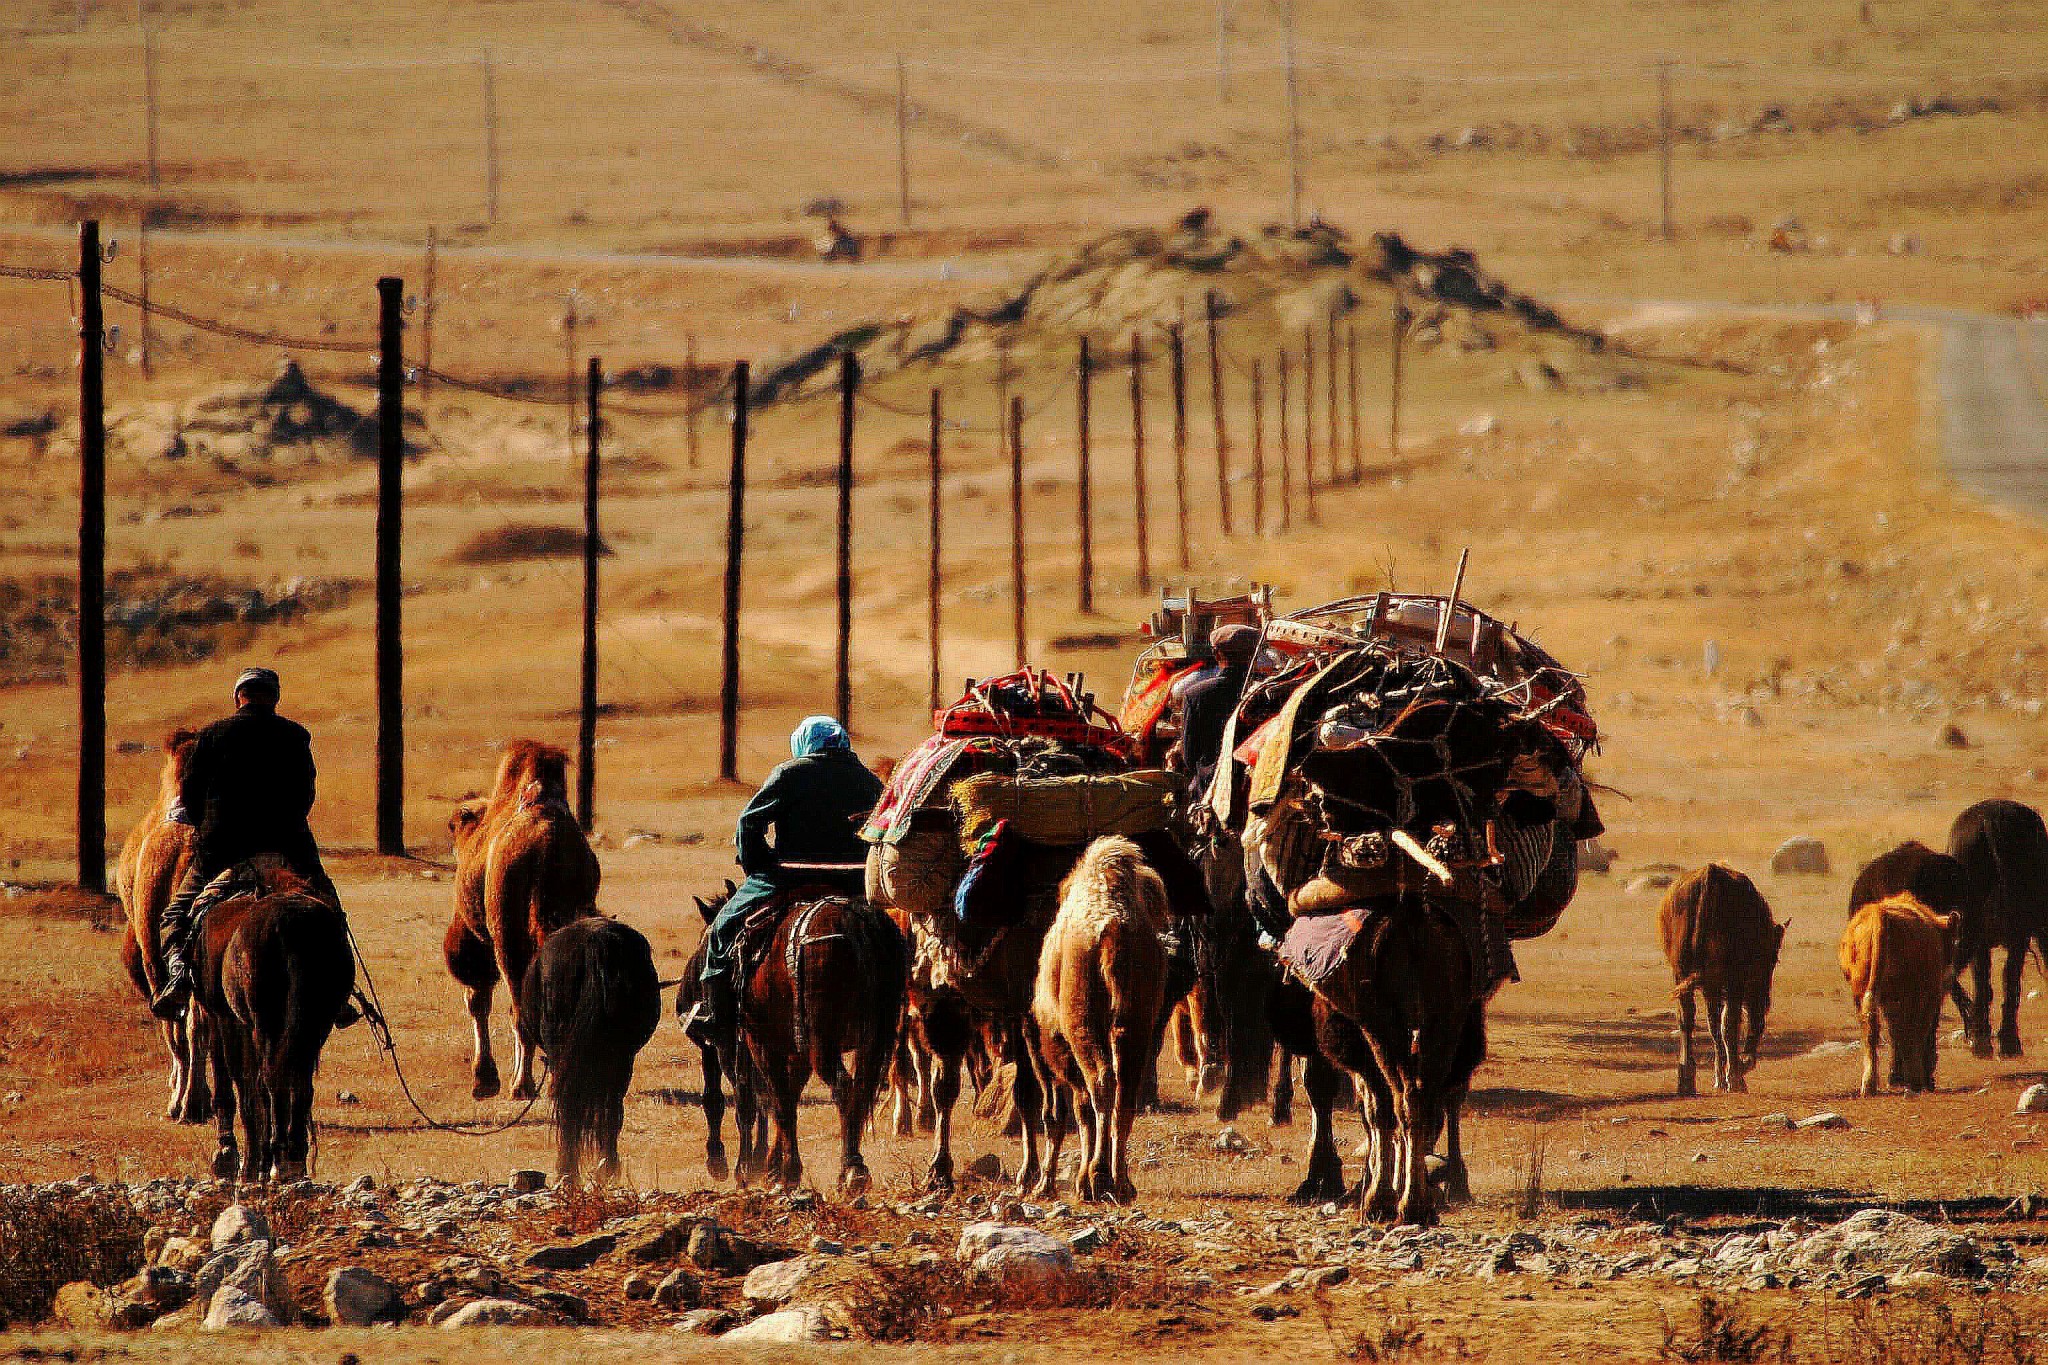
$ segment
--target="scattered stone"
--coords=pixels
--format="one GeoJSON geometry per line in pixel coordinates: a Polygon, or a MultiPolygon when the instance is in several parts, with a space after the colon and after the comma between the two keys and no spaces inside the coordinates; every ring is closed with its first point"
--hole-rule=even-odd
{"type": "Polygon", "coordinates": [[[1100,1249],[1107,1241],[1101,1227],[1091,1224],[1071,1236],[1068,1240],[1069,1247],[1077,1254],[1084,1254],[1100,1249]]]}
{"type": "Polygon", "coordinates": [[[665,1276],[654,1289],[654,1301],[657,1307],[668,1310],[691,1308],[700,1302],[702,1295],[700,1281],[689,1271],[678,1267],[665,1276]]]}
{"type": "Polygon", "coordinates": [[[1826,1130],[1830,1131],[1845,1130],[1852,1126],[1844,1116],[1828,1110],[1797,1121],[1793,1126],[1796,1130],[1826,1130]]]}
{"type": "Polygon", "coordinates": [[[537,1291],[532,1296],[536,1304],[555,1314],[558,1319],[580,1323],[589,1321],[589,1308],[586,1300],[575,1294],[564,1291],[550,1289],[537,1291]]]}
{"type": "Polygon", "coordinates": [[[525,1169],[517,1169],[512,1172],[508,1182],[509,1187],[516,1193],[535,1193],[545,1189],[547,1181],[545,1173],[537,1170],[525,1169]]]}
{"type": "Polygon", "coordinates": [[[1578,852],[1578,867],[1581,872],[1597,875],[1606,875],[1610,873],[1617,856],[1613,850],[1600,843],[1597,839],[1581,840],[1578,852]]]}
{"type": "Polygon", "coordinates": [[[1645,894],[1665,890],[1675,883],[1675,874],[1660,870],[1642,873],[1630,879],[1624,886],[1625,893],[1633,895],[1645,894]]]}
{"type": "Polygon", "coordinates": [[[767,1344],[801,1344],[829,1340],[834,1335],[824,1312],[814,1307],[805,1306],[770,1313],[725,1333],[720,1339],[724,1342],[767,1344]]]}
{"type": "Polygon", "coordinates": [[[699,1308],[686,1313],[674,1324],[675,1330],[704,1335],[717,1335],[728,1332],[736,1321],[735,1315],[726,1310],[715,1308],[699,1308]]]}
{"type": "Polygon", "coordinates": [[[212,1249],[217,1252],[252,1241],[270,1241],[271,1235],[267,1220],[261,1212],[236,1203],[228,1206],[218,1215],[212,1226],[210,1238],[212,1249]]]}
{"type": "Polygon", "coordinates": [[[1824,844],[1816,838],[1801,835],[1789,838],[1774,851],[1771,861],[1772,872],[1779,875],[1828,875],[1832,868],[1824,844]]]}
{"type": "Polygon", "coordinates": [[[461,1306],[440,1320],[439,1326],[449,1329],[495,1326],[526,1327],[553,1325],[555,1320],[547,1311],[535,1306],[511,1300],[491,1298],[474,1300],[461,1306]]]}
{"type": "Polygon", "coordinates": [[[81,1281],[66,1284],[58,1290],[51,1308],[51,1317],[74,1330],[93,1331],[105,1329],[110,1323],[117,1300],[103,1288],[81,1281]]]}
{"type": "Polygon", "coordinates": [[[809,1249],[811,1253],[823,1256],[839,1256],[844,1254],[845,1248],[842,1243],[828,1239],[820,1235],[814,1235],[811,1241],[809,1249]]]}
{"type": "Polygon", "coordinates": [[[1212,1145],[1214,1150],[1221,1153],[1242,1154],[1251,1150],[1252,1144],[1231,1125],[1226,1125],[1217,1132],[1212,1145]]]}
{"type": "Polygon", "coordinates": [[[405,1312],[402,1293],[396,1285],[367,1269],[350,1266],[336,1269],[329,1274],[323,1290],[323,1303],[327,1314],[334,1324],[342,1326],[365,1326],[402,1319],[405,1312]]]}
{"type": "Polygon", "coordinates": [[[742,1296],[754,1309],[778,1308],[791,1302],[805,1284],[829,1264],[828,1258],[807,1255],[758,1266],[748,1272],[742,1285],[742,1296]]]}
{"type": "Polygon", "coordinates": [[[994,1153],[984,1153],[970,1161],[964,1170],[967,1175],[974,1178],[987,1181],[1001,1181],[1005,1174],[1000,1156],[994,1153]]]}
{"type": "Polygon", "coordinates": [[[1067,1242],[1033,1228],[989,1222],[970,1224],[963,1230],[956,1254],[958,1259],[969,1262],[977,1273],[996,1280],[1011,1289],[1055,1295],[1069,1284],[1075,1273],[1073,1250],[1067,1242]]]}
{"type": "Polygon", "coordinates": [[[2024,1090],[2019,1098],[2016,1112],[2028,1114],[2048,1113],[2048,1084],[2037,1083],[2024,1090]]]}
{"type": "Polygon", "coordinates": [[[293,1315],[293,1302],[289,1286],[273,1257],[271,1243],[267,1241],[249,1241],[232,1246],[210,1258],[194,1276],[194,1295],[199,1303],[207,1305],[206,1314],[212,1316],[212,1306],[222,1288],[233,1288],[264,1306],[278,1322],[289,1322],[293,1315]]]}
{"type": "Polygon", "coordinates": [[[528,1268],[567,1271],[585,1270],[617,1247],[617,1235],[600,1233],[577,1241],[539,1248],[526,1257],[525,1264],[528,1268]]]}
{"type": "Polygon", "coordinates": [[[636,1230],[622,1235],[626,1256],[635,1262],[646,1263],[672,1260],[686,1251],[692,1232],[697,1225],[696,1220],[662,1217],[643,1225],[636,1230]]]}
{"type": "Polygon", "coordinates": [[[621,1292],[628,1301],[643,1301],[653,1299],[656,1288],[656,1281],[643,1271],[633,1271],[626,1275],[621,1284],[621,1292]]]}
{"type": "Polygon", "coordinates": [[[1473,417],[1460,424],[1458,434],[1465,437],[1483,437],[1491,434],[1498,429],[1498,421],[1494,414],[1486,413],[1473,417]]]}
{"type": "Polygon", "coordinates": [[[213,1295],[200,1326],[202,1331],[214,1331],[279,1327],[283,1322],[262,1300],[232,1285],[225,1285],[213,1295]]]}
{"type": "Polygon", "coordinates": [[[1982,1249],[1975,1240],[1901,1213],[1880,1209],[1866,1209],[1833,1227],[1821,1229],[1802,1239],[1791,1258],[1792,1266],[1808,1270],[1867,1271],[1882,1268],[1894,1273],[1912,1270],[1928,1271],[1952,1278],[1981,1278],[1986,1271],[1982,1249]]]}
{"type": "Polygon", "coordinates": [[[196,1292],[193,1275],[181,1269],[163,1265],[155,1265],[146,1268],[120,1288],[124,1298],[152,1306],[157,1312],[175,1311],[191,1302],[196,1292]]]}
{"type": "Polygon", "coordinates": [[[1971,747],[1971,741],[1966,733],[1955,723],[1951,721],[1943,724],[1937,732],[1936,741],[1938,747],[1956,750],[1964,750],[1971,747]]]}

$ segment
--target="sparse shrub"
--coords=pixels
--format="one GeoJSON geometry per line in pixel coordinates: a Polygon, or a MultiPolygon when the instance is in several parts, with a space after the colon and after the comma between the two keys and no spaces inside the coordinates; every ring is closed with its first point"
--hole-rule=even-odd
{"type": "Polygon", "coordinates": [[[1693,1332],[1684,1332],[1665,1315],[1659,1358],[1690,1365],[1712,1362],[1741,1365],[1768,1360],[1789,1361],[1791,1348],[1791,1332],[1757,1320],[1709,1295],[1702,1295],[1696,1303],[1696,1320],[1693,1332]]]}
{"type": "Polygon", "coordinates": [[[148,1226],[123,1193],[103,1187],[0,1186],[0,1325],[37,1321],[47,1315],[59,1287],[82,1279],[105,1287],[137,1273],[144,1261],[143,1240],[148,1226]]]}
{"type": "Polygon", "coordinates": [[[593,1232],[615,1220],[636,1215],[644,1211],[644,1199],[638,1191],[619,1185],[578,1181],[562,1185],[558,1191],[561,1222],[577,1234],[593,1232]]]}
{"type": "Polygon", "coordinates": [[[1528,1147],[1520,1171],[1522,1189],[1517,1211],[1522,1219],[1535,1219],[1541,1216],[1545,1199],[1545,1167],[1547,1148],[1547,1130],[1539,1125],[1531,1127],[1528,1147]]]}
{"type": "Polygon", "coordinates": [[[1334,1354],[1340,1359],[1382,1365],[1397,1362],[1462,1358],[1470,1354],[1461,1338],[1433,1341],[1425,1333],[1410,1305],[1404,1304],[1365,1304],[1340,1323],[1328,1295],[1318,1294],[1316,1301],[1318,1313],[1334,1354]]]}
{"type": "Polygon", "coordinates": [[[1822,1319],[1822,1354],[1826,1360],[1844,1365],[2034,1365],[2042,1358],[2040,1341],[2048,1326],[2048,1312],[2007,1299],[1971,1297],[1950,1301],[1919,1297],[1860,1300],[1826,1312],[1822,1319]]]}

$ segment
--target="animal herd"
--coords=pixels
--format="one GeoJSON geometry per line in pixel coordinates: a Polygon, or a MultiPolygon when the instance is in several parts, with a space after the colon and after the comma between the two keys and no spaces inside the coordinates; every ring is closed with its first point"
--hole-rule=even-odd
{"type": "MultiPolygon", "coordinates": [[[[951,1119],[965,1079],[1024,1134],[1020,1188],[1046,1198],[1057,1190],[1066,1133],[1079,1133],[1078,1195],[1127,1203],[1135,1195],[1128,1147],[1135,1115],[1156,1095],[1158,1056],[1170,1024],[1197,1094],[1220,1084],[1226,1116],[1267,1091],[1269,1055],[1280,1044],[1276,1111],[1286,1104],[1294,1053],[1316,1116],[1301,1199],[1357,1197],[1366,1216],[1429,1222],[1436,1195],[1466,1196],[1457,1112],[1484,1047],[1483,1002],[1466,978],[1421,984],[1470,1018],[1435,1041],[1448,1086],[1441,1113],[1410,1114],[1420,1092],[1386,1087],[1357,1020],[1373,1010],[1366,975],[1342,1010],[1277,973],[1256,990],[1230,979],[1230,923],[1190,926],[1184,900],[1221,895],[1212,872],[1119,836],[1091,842],[1067,875],[1042,935],[998,936],[970,971],[905,916],[845,895],[815,894],[762,926],[742,955],[740,1027],[730,1045],[703,1052],[708,1170],[728,1175],[722,1130],[727,1085],[736,1111],[740,1177],[798,1184],[797,1101],[813,1076],[826,1084],[840,1113],[842,1191],[868,1185],[860,1140],[885,1087],[894,1090],[896,1131],[933,1130],[932,1187],[952,1186],[951,1119]],[[1348,1088],[1366,1113],[1371,1164],[1363,1189],[1346,1189],[1330,1118],[1348,1088]],[[1448,1140],[1448,1162],[1432,1177],[1425,1159],[1439,1134],[1448,1140]],[[1251,1028],[1242,1002],[1270,986],[1272,998],[1251,1028]],[[1193,971],[1181,937],[1198,938],[1193,971]]],[[[533,1101],[545,1062],[562,1178],[612,1177],[635,1058],[657,1029],[662,988],[646,938],[596,911],[600,865],[568,807],[565,754],[524,740],[506,747],[489,794],[454,811],[454,912],[442,946],[474,1027],[473,1096],[500,1093],[489,1022],[496,985],[507,985],[514,1031],[512,1098],[533,1101]]],[[[2048,829],[2030,807],[1993,799],[1957,818],[1944,853],[1909,842],[1873,861],[1856,877],[1839,955],[1864,1038],[1863,1094],[1876,1093],[1881,1035],[1891,1035],[1890,1086],[1931,1089],[1942,999],[1953,998],[1974,1051],[1991,1055],[1992,951],[2005,950],[1998,1052],[2018,1056],[2019,978],[2029,946],[2048,949],[2048,829]]],[[[243,897],[225,903],[203,921],[199,991],[188,1020],[165,1025],[172,1120],[219,1123],[215,1171],[245,1179],[292,1178],[306,1171],[313,1067],[357,976],[347,922],[280,867],[258,867],[243,897]]],[[[1715,863],[1679,878],[1658,917],[1678,1007],[1678,1094],[1696,1095],[1695,1012],[1705,999],[1715,1090],[1742,1091],[1756,1063],[1785,930],[1748,876],[1715,863]]],[[[116,883],[129,914],[123,961],[146,999],[162,975],[155,926],[189,852],[189,828],[165,819],[192,736],[169,739],[161,791],[122,849],[116,883]]],[[[1402,934],[1456,934],[1431,916],[1378,933],[1370,964],[1389,981],[1457,956],[1403,947],[1402,934]]],[[[695,962],[683,974],[678,1013],[695,998],[695,962]]]]}
{"type": "MultiPolygon", "coordinates": [[[[1933,1089],[1941,1003],[1952,998],[1974,1055],[1993,1055],[1991,954],[2003,950],[2003,994],[1996,1054],[2010,1059],[2023,1053],[2018,1024],[2021,977],[2029,948],[2048,953],[2048,830],[2037,810],[2010,799],[1989,799],[1966,808],[1951,826],[1945,853],[1908,840],[1862,867],[1853,883],[1838,957],[1862,1034],[1864,1062],[1860,1094],[1878,1094],[1879,1051],[1885,1034],[1892,1040],[1887,1085],[1916,1093],[1933,1089]]],[[[1704,997],[1714,1054],[1713,1089],[1741,1092],[1756,1061],[1785,930],[1748,876],[1716,863],[1679,877],[1660,906],[1660,938],[1676,984],[1679,1052],[1677,1094],[1697,1094],[1694,1042],[1696,998],[1704,997]]]]}

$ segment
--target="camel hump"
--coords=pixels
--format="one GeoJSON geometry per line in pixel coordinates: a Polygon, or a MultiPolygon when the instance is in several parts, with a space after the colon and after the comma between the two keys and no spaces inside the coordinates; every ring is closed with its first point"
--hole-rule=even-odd
{"type": "Polygon", "coordinates": [[[493,803],[524,804],[526,788],[537,784],[545,797],[558,797],[566,807],[568,799],[567,775],[569,762],[567,752],[558,747],[538,740],[514,740],[506,746],[498,771],[492,796],[493,803]]]}

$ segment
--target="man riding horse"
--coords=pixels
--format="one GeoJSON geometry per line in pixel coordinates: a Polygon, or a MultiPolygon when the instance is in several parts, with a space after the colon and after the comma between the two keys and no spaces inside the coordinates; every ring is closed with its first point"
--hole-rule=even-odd
{"type": "Polygon", "coordinates": [[[1227,721],[1238,704],[1259,649],[1260,633],[1255,627],[1237,624],[1218,627],[1208,638],[1218,666],[1196,677],[1182,693],[1182,737],[1168,761],[1187,781],[1191,792],[1206,792],[1220,757],[1227,721]]]}
{"type": "MultiPolygon", "coordinates": [[[[192,939],[194,901],[215,877],[260,854],[279,855],[324,899],[338,907],[339,899],[323,867],[307,818],[315,799],[316,773],[307,729],[277,714],[281,688],[277,672],[256,666],[240,673],[234,686],[235,713],[205,727],[195,742],[176,806],[167,818],[196,826],[194,853],[187,872],[161,919],[165,977],[150,1006],[159,1019],[175,1019],[185,1010],[194,986],[187,954],[192,939]]],[[[346,1006],[338,1022],[344,1027],[358,1016],[346,1006]]]]}
{"type": "Polygon", "coordinates": [[[801,723],[790,737],[792,759],[776,768],[739,816],[735,838],[737,860],[747,876],[707,928],[701,999],[684,1022],[685,1032],[703,1047],[730,1035],[736,1014],[732,959],[740,931],[750,913],[772,898],[804,887],[817,887],[854,895],[862,894],[866,851],[857,831],[882,794],[883,784],[854,754],[847,730],[834,718],[814,715],[801,723]]]}

